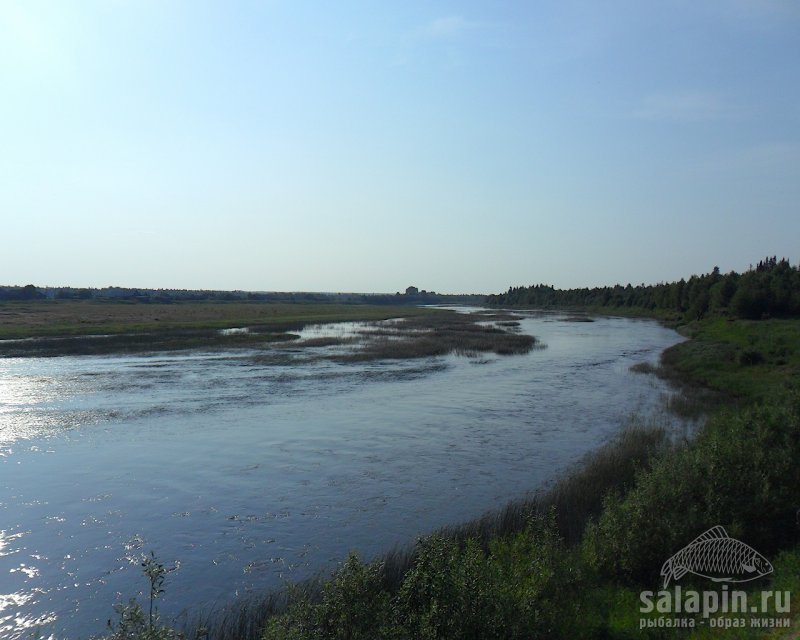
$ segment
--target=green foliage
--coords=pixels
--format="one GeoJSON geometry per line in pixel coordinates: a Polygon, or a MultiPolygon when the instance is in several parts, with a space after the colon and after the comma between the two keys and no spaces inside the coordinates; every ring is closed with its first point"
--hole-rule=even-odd
{"type": "Polygon", "coordinates": [[[269,621],[263,637],[267,639],[303,638],[310,637],[323,639],[368,640],[372,638],[392,636],[391,611],[389,594],[383,589],[381,563],[363,564],[355,554],[351,554],[329,581],[325,582],[318,602],[312,602],[310,595],[296,588],[290,595],[292,602],[286,615],[269,621]]]}
{"type": "MultiPolygon", "coordinates": [[[[797,612],[796,598],[800,591],[800,546],[780,553],[772,562],[774,570],[768,589],[775,591],[788,591],[791,595],[791,612],[788,617],[793,618],[795,623],[792,630],[782,629],[777,629],[771,632],[747,626],[725,631],[724,638],[734,640],[754,640],[758,638],[769,638],[775,640],[796,640],[800,631],[800,616],[797,612]]],[[[692,640],[702,640],[720,637],[720,631],[699,624],[695,631],[688,636],[692,640]]],[[[753,617],[766,617],[786,618],[788,614],[775,612],[774,600],[770,600],[765,616],[759,613],[753,617]]],[[[741,614],[729,614],[728,617],[741,617],[741,614]]],[[[766,588],[762,583],[762,588],[766,588]]]]}
{"type": "Polygon", "coordinates": [[[163,564],[158,562],[153,551],[151,551],[150,556],[145,558],[142,564],[144,574],[148,579],[150,584],[149,597],[149,605],[148,624],[152,629],[154,618],[154,604],[156,599],[164,593],[163,585],[167,571],[163,564]]]}
{"type": "Polygon", "coordinates": [[[419,543],[417,561],[407,574],[398,594],[397,605],[397,616],[402,627],[410,637],[423,639],[471,637],[496,637],[492,634],[500,620],[499,610],[502,603],[491,600],[495,580],[490,576],[488,559],[473,541],[468,542],[462,550],[456,542],[435,536],[419,543]]]}
{"type": "Polygon", "coordinates": [[[352,553],[339,572],[323,588],[322,605],[319,611],[319,625],[322,637],[345,638],[352,640],[364,640],[381,636],[389,626],[390,607],[388,594],[383,590],[381,567],[379,563],[369,564],[362,564],[356,556],[352,553]]]}
{"type": "Polygon", "coordinates": [[[763,552],[779,549],[795,541],[794,520],[797,507],[797,488],[800,484],[800,467],[795,463],[800,456],[800,419],[796,405],[755,407],[737,413],[727,412],[714,417],[698,435],[692,446],[676,448],[658,461],[650,471],[641,475],[628,495],[608,497],[601,517],[588,528],[583,544],[585,558],[599,572],[626,582],[649,584],[656,580],[662,562],[698,534],[715,524],[723,524],[732,535],[742,537],[763,552]]]}
{"type": "Polygon", "coordinates": [[[796,320],[776,319],[757,321],[714,318],[690,325],[686,329],[693,339],[671,347],[662,354],[663,372],[667,377],[695,387],[699,385],[709,387],[741,400],[774,403],[797,389],[800,378],[800,324],[796,320]]]}
{"type": "Polygon", "coordinates": [[[164,592],[163,586],[166,575],[170,570],[157,560],[155,554],[151,551],[150,556],[145,558],[141,564],[143,571],[149,583],[149,608],[147,614],[136,599],[132,598],[125,604],[118,604],[113,607],[119,619],[115,622],[109,620],[107,624],[110,635],[106,636],[106,640],[180,640],[185,636],[167,625],[161,624],[155,602],[164,592]]]}
{"type": "Polygon", "coordinates": [[[23,301],[42,300],[45,296],[35,285],[29,284],[22,287],[15,286],[11,287],[0,287],[0,301],[23,301]]]}
{"type": "Polygon", "coordinates": [[[109,635],[104,638],[108,640],[182,640],[184,635],[172,628],[159,622],[157,617],[153,620],[149,619],[143,608],[135,599],[131,599],[127,604],[120,604],[114,605],[114,610],[119,617],[115,624],[108,620],[109,635]]]}
{"type": "Polygon", "coordinates": [[[525,530],[512,536],[494,539],[487,550],[471,539],[463,543],[441,536],[433,536],[420,540],[416,548],[415,559],[395,594],[385,590],[380,579],[380,564],[363,565],[353,555],[325,585],[319,603],[301,595],[284,615],[271,620],[262,637],[266,640],[293,638],[345,639],[390,638],[414,640],[580,637],[576,619],[570,610],[582,578],[574,554],[569,553],[557,533],[554,517],[533,517],[525,530]]]}
{"type": "Polygon", "coordinates": [[[709,314],[752,319],[759,319],[771,316],[783,317],[800,315],[800,268],[791,266],[787,260],[771,257],[759,262],[757,266],[742,274],[734,272],[722,275],[716,267],[710,273],[675,282],[654,285],[620,286],[558,290],[551,286],[541,284],[527,287],[512,287],[504,294],[488,296],[487,301],[490,306],[547,308],[554,307],[612,309],[616,311],[635,310],[662,316],[676,314],[685,321],[701,319],[709,314]]]}

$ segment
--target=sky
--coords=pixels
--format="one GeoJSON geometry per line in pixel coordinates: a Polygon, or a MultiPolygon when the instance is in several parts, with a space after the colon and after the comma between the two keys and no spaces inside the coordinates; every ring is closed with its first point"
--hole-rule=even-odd
{"type": "Polygon", "coordinates": [[[800,5],[794,0],[468,1],[355,2],[152,0],[0,0],[0,284],[308,291],[394,292],[410,285],[441,292],[501,292],[512,286],[546,283],[566,287],[669,281],[713,269],[742,271],[768,254],[800,261],[800,5]]]}

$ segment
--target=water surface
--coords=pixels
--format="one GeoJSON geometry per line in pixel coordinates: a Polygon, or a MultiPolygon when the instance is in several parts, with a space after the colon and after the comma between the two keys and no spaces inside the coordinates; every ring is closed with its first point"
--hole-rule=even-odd
{"type": "MultiPolygon", "coordinates": [[[[320,357],[347,346],[298,349],[279,344],[266,351],[194,352],[125,356],[0,359],[0,637],[21,637],[38,624],[57,637],[83,637],[102,632],[115,602],[126,601],[146,586],[137,563],[152,549],[164,563],[178,568],[168,576],[161,612],[171,617],[303,577],[342,558],[353,548],[366,558],[435,528],[477,516],[538,485],[611,436],[630,413],[652,411],[664,389],[658,379],[629,372],[631,363],[656,361],[659,353],[682,338],[652,321],[600,317],[593,323],[562,322],[559,315],[532,315],[522,320],[521,331],[537,336],[548,347],[522,356],[441,357],[403,361],[337,363],[320,357]]],[[[304,330],[302,338],[357,335],[363,326],[353,323],[304,330]]]]}

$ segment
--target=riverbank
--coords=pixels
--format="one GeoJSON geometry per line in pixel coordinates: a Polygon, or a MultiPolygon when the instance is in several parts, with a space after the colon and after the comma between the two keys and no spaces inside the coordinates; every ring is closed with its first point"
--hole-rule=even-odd
{"type": "MultiPolygon", "coordinates": [[[[680,395],[688,389],[709,391],[712,398],[702,408],[710,415],[693,439],[676,438],[661,425],[646,420],[624,431],[615,441],[591,455],[551,488],[474,521],[428,536],[411,549],[396,551],[367,564],[351,556],[332,577],[304,583],[220,617],[201,621],[213,638],[408,638],[527,637],[580,638],[674,637],[678,631],[658,629],[656,617],[639,613],[639,590],[660,588],[659,570],[665,559],[709,527],[719,525],[771,558],[775,572],[757,586],[800,591],[800,553],[797,548],[796,487],[800,485],[800,414],[794,382],[800,365],[800,322],[793,320],[752,321],[711,319],[685,326],[692,339],[664,351],[660,366],[648,372],[673,380],[680,395]],[[656,621],[652,628],[638,629],[648,618],[656,621]]],[[[716,635],[695,615],[699,630],[682,632],[682,636],[707,637],[716,635]]],[[[763,637],[762,631],[746,628],[735,637],[763,637]]]]}

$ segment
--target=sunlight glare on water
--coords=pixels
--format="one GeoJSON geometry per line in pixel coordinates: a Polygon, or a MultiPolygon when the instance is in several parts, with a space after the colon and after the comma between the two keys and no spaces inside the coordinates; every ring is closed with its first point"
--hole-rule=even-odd
{"type": "MultiPolygon", "coordinates": [[[[4,593],[5,587],[1,587],[0,592],[0,637],[16,637],[35,630],[55,621],[56,617],[55,613],[49,612],[36,614],[21,612],[26,605],[34,601],[37,595],[44,593],[39,589],[22,589],[9,593],[4,593]]],[[[22,533],[10,534],[5,530],[0,530],[0,558],[17,554],[24,548],[13,544],[23,537],[22,533]]],[[[28,578],[34,578],[39,574],[37,568],[23,564],[14,569],[10,569],[9,574],[18,573],[28,578]]]]}

